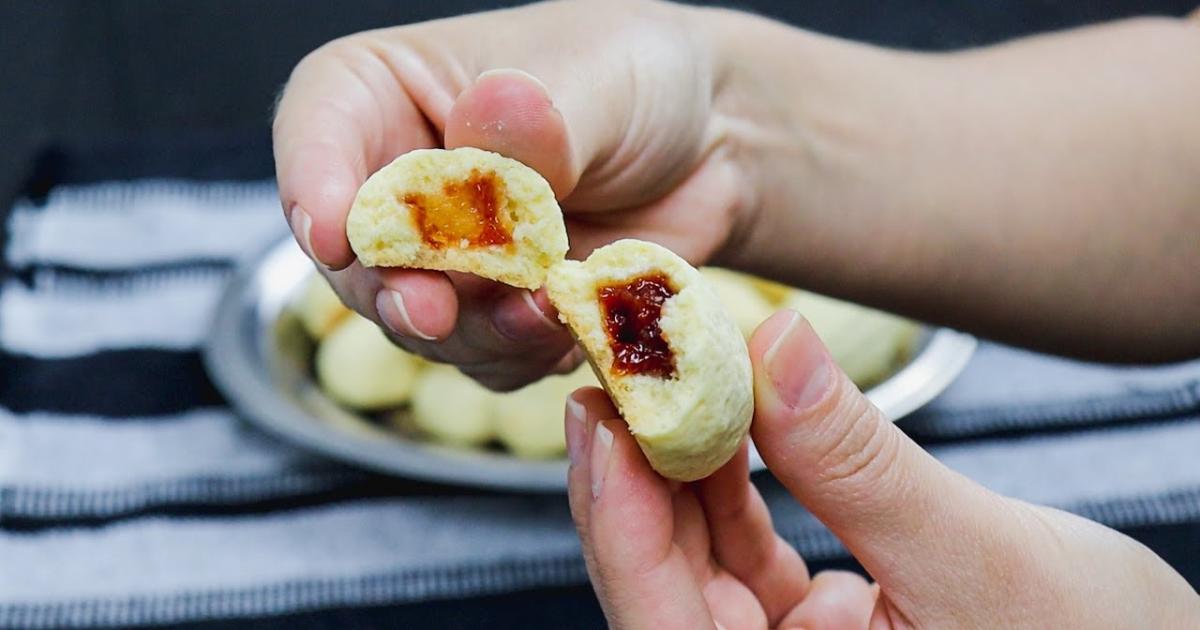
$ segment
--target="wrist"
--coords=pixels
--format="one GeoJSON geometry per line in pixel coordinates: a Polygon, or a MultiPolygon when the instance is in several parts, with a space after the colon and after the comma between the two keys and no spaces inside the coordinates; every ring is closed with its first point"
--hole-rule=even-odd
{"type": "Polygon", "coordinates": [[[904,154],[905,120],[919,110],[913,94],[920,94],[930,57],[862,45],[816,34],[752,15],[711,9],[710,30],[715,52],[714,124],[740,172],[748,192],[737,214],[738,226],[718,262],[791,283],[834,293],[864,293],[854,284],[873,273],[869,266],[889,264],[888,223],[907,219],[889,210],[892,191],[870,186],[881,179],[876,172],[886,153],[904,154]]]}

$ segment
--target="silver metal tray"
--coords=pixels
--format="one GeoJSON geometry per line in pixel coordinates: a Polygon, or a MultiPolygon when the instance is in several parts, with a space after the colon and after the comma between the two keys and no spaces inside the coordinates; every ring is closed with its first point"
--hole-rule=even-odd
{"type": "MultiPolygon", "coordinates": [[[[289,237],[238,267],[217,307],[205,352],[206,367],[218,388],[246,419],[275,435],[316,452],[377,471],[434,482],[517,491],[557,492],[565,490],[567,463],[563,460],[540,461],[518,459],[499,452],[457,449],[405,438],[339,406],[324,395],[309,375],[312,344],[287,306],[313,272],[313,266],[289,237]]],[[[894,420],[913,412],[941,392],[963,369],[977,345],[973,337],[947,329],[923,329],[913,358],[885,381],[866,392],[873,403],[894,420]]],[[[752,451],[751,469],[762,470],[762,460],[752,451]]]]}

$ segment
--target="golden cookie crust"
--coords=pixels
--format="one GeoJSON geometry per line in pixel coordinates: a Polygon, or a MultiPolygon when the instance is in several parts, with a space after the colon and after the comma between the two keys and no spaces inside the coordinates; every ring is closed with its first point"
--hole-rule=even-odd
{"type": "Polygon", "coordinates": [[[752,372],[748,352],[742,333],[722,306],[714,290],[696,269],[667,249],[652,243],[628,238],[598,249],[584,262],[566,261],[552,268],[547,283],[549,297],[588,354],[595,373],[616,404],[653,468],[667,478],[691,482],[711,474],[733,456],[748,430],[753,412],[752,372]],[[664,302],[659,322],[663,336],[674,354],[675,374],[671,379],[642,374],[624,375],[613,372],[613,356],[597,295],[598,287],[659,273],[668,277],[677,293],[664,302]]]}

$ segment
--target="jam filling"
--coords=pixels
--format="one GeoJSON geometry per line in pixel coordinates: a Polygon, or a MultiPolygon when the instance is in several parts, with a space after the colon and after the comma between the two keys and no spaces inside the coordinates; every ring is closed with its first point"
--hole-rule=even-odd
{"type": "Polygon", "coordinates": [[[474,168],[466,180],[445,183],[441,194],[406,193],[400,200],[411,208],[417,226],[425,243],[436,249],[451,247],[479,247],[508,244],[512,242],[511,232],[501,223],[499,214],[505,204],[504,182],[493,172],[482,173],[474,168]]]}
{"type": "Polygon", "coordinates": [[[614,355],[613,372],[623,375],[643,374],[665,378],[675,377],[674,354],[663,336],[660,326],[662,304],[676,292],[663,274],[652,274],[636,278],[628,282],[600,287],[598,293],[610,346],[614,355]]]}

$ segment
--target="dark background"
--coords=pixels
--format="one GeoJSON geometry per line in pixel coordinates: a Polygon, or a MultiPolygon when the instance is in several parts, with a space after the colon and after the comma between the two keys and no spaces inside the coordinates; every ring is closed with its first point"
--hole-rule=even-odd
{"type": "MultiPolygon", "coordinates": [[[[5,0],[0,5],[0,195],[3,202],[30,177],[34,157],[48,148],[150,135],[241,134],[266,136],[270,106],[292,67],[306,52],[335,37],[360,30],[429,19],[520,2],[364,0],[356,2],[308,2],[288,0],[106,0],[5,0]]],[[[757,0],[728,4],[761,12],[811,29],[882,44],[922,49],[945,49],[989,43],[1021,34],[1143,13],[1184,14],[1200,0],[1162,0],[1148,3],[1131,0],[919,0],[905,1],[839,0],[757,0]]]]}
{"type": "MultiPolygon", "coordinates": [[[[106,0],[0,0],[0,220],[14,195],[49,187],[44,174],[70,171],[46,166],[82,154],[96,156],[96,147],[149,143],[161,149],[162,143],[200,144],[238,139],[255,148],[229,158],[242,160],[244,177],[270,177],[269,119],[272,102],[296,62],[307,52],[332,38],[364,29],[412,22],[521,2],[363,0],[358,2],[301,2],[286,0],[106,0]]],[[[754,10],[813,30],[886,45],[927,50],[960,48],[991,43],[1016,36],[1138,14],[1182,15],[1195,7],[1200,0],[1135,1],[1131,0],[918,0],[904,1],[836,0],[756,0],[728,5],[754,10]]],[[[399,624],[457,627],[597,624],[598,610],[587,586],[370,610],[331,610],[261,623],[265,627],[388,627],[399,624]]],[[[1128,531],[1163,555],[1177,560],[1189,556],[1185,533],[1168,527],[1128,531]]],[[[148,170],[100,160],[97,164],[114,175],[148,170]]],[[[1200,581],[1200,566],[1179,566],[1193,583],[1200,581]]],[[[160,168],[165,172],[189,162],[186,152],[160,168]]],[[[195,624],[197,628],[216,629],[240,624],[236,621],[195,624]]]]}

